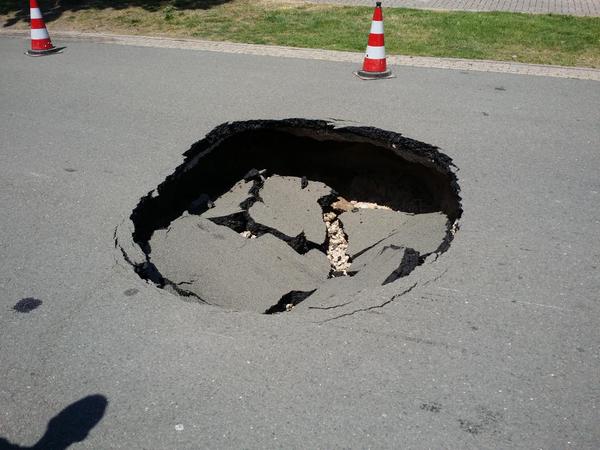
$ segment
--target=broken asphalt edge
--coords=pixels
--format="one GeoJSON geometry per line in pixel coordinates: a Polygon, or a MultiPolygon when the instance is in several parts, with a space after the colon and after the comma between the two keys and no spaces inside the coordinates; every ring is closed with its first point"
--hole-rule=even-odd
{"type": "MultiPolygon", "coordinates": [[[[250,55],[344,62],[352,62],[360,65],[364,57],[364,53],[292,47],[200,40],[192,39],[149,36],[124,35],[105,33],[87,33],[72,31],[53,31],[51,35],[55,38],[76,41],[158,48],[168,48],[250,55]]],[[[508,61],[501,61],[397,55],[387,55],[387,64],[394,66],[401,66],[469,71],[500,73],[600,81],[600,69],[549,65],[519,63],[508,61]]],[[[18,37],[29,39],[29,30],[0,30],[0,37],[18,37]]]]}
{"type": "MultiPolygon", "coordinates": [[[[226,122],[216,127],[203,138],[192,145],[183,155],[183,162],[154,189],[140,199],[130,216],[114,229],[114,245],[124,262],[143,279],[159,287],[169,286],[190,302],[192,295],[200,303],[209,303],[165,278],[150,260],[149,239],[155,229],[168,226],[177,216],[165,217],[159,214],[167,212],[158,207],[153,214],[152,224],[147,224],[144,209],[157,200],[164,191],[169,191],[171,184],[176,183],[205,156],[217,148],[224,140],[241,132],[261,130],[299,130],[303,133],[311,132],[323,139],[333,136],[344,137],[350,141],[376,141],[406,160],[426,166],[447,176],[456,203],[448,215],[447,232],[442,242],[434,252],[424,255],[416,254],[413,262],[403,260],[398,269],[400,273],[393,279],[405,277],[432,256],[434,261],[448,249],[459,226],[459,220],[463,213],[457,174],[458,169],[453,163],[451,158],[440,151],[438,147],[405,137],[401,133],[383,130],[368,126],[345,126],[349,122],[337,121],[335,119],[323,120],[291,118],[280,120],[255,120],[232,122],[226,122]],[[404,264],[407,270],[403,272],[404,264]]],[[[305,292],[291,291],[295,298],[290,302],[285,296],[266,313],[284,312],[287,303],[298,304],[315,292],[305,292]]],[[[401,295],[396,295],[379,305],[369,305],[364,311],[385,306],[401,295]]],[[[342,313],[340,317],[344,317],[349,314],[342,313]]]]}

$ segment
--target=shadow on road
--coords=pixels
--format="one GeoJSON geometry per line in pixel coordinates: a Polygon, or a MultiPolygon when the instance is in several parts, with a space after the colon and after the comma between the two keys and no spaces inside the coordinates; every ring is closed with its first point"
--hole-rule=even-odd
{"type": "Polygon", "coordinates": [[[108,401],[103,395],[96,394],[88,396],[68,406],[49,421],[46,432],[38,442],[32,447],[24,447],[13,444],[0,437],[0,450],[28,449],[39,450],[45,449],[62,450],[66,449],[71,445],[77,442],[81,442],[87,438],[88,434],[100,421],[104,415],[108,401]]]}
{"type": "MultiPolygon", "coordinates": [[[[88,9],[93,9],[100,10],[109,8],[116,9],[125,9],[131,7],[140,7],[148,11],[156,11],[165,7],[170,7],[176,10],[181,9],[208,9],[228,2],[232,0],[127,0],[118,0],[114,1],[106,0],[38,0],[38,3],[46,22],[50,22],[59,18],[64,13],[69,11],[73,12],[88,9]]],[[[9,27],[17,23],[29,21],[29,3],[25,0],[0,0],[0,15],[13,15],[4,23],[4,27],[9,27]]]]}

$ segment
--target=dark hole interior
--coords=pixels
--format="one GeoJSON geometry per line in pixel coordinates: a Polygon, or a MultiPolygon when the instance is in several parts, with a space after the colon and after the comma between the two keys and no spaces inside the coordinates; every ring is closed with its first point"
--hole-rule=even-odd
{"type": "MultiPolygon", "coordinates": [[[[196,253],[172,273],[181,280],[177,282],[155,266],[150,241],[155,231],[167,229],[166,234],[182,218],[191,219],[185,212],[198,216],[199,222],[214,202],[252,174],[254,186],[248,191],[250,196],[240,203],[241,212],[209,219],[218,227],[228,228],[237,234],[227,239],[242,239],[238,234],[248,233],[250,222],[257,241],[251,245],[270,245],[260,236],[268,234],[282,240],[299,255],[306,255],[311,251],[321,252],[319,258],[330,258],[332,237],[328,235],[323,242],[305,241],[304,232],[297,236],[285,235],[276,229],[253,223],[246,203],[259,201],[264,180],[270,177],[296,177],[298,186],[320,181],[330,189],[329,194],[317,200],[322,209],[323,221],[340,198],[386,206],[405,216],[430,218],[429,213],[441,218],[439,235],[413,226],[410,236],[425,233],[434,245],[426,251],[415,251],[408,242],[399,238],[402,245],[396,245],[391,241],[382,248],[376,247],[383,239],[373,239],[373,243],[354,255],[359,260],[356,267],[339,275],[333,264],[329,277],[345,276],[350,281],[357,273],[364,279],[367,273],[372,273],[365,282],[357,279],[354,286],[364,287],[364,283],[384,285],[406,276],[432,252],[441,253],[448,249],[462,212],[458,186],[451,159],[430,145],[404,137],[400,134],[367,127],[336,128],[332,123],[299,119],[278,121],[248,121],[221,125],[187,151],[184,162],[152,192],[142,198],[130,217],[133,224],[133,244],[139,246],[146,260],[132,260],[121,245],[122,253],[142,278],[151,280],[161,287],[168,287],[183,297],[195,297],[202,302],[227,305],[236,309],[259,310],[265,306],[252,307],[252,298],[263,294],[249,292],[232,305],[230,300],[240,291],[230,291],[224,299],[203,297],[205,283],[193,272],[192,281],[182,281],[181,272],[198,265],[196,253]],[[380,277],[376,270],[364,271],[368,260],[371,268],[380,265],[384,274],[380,277]],[[188,287],[195,283],[196,291],[188,287]]],[[[291,286],[278,286],[280,297],[269,299],[271,306],[261,311],[269,314],[285,311],[310,298],[316,301],[322,297],[319,281],[300,290],[292,279],[291,286]]],[[[234,282],[246,278],[250,284],[256,282],[258,274],[251,272],[265,261],[248,264],[248,273],[232,274],[234,282]]],[[[224,271],[231,273],[234,260],[222,267],[202,280],[219,280],[224,271]]],[[[179,237],[182,250],[198,233],[191,229],[179,237]]],[[[166,236],[162,231],[158,234],[160,242],[165,242],[166,236]]],[[[204,245],[197,251],[208,256],[204,245]]],[[[347,242],[352,243],[353,236],[347,235],[347,242]]],[[[396,235],[403,232],[390,228],[396,235]]],[[[174,259],[183,253],[175,251],[174,259]]],[[[345,288],[354,289],[348,281],[345,288]]],[[[287,259],[294,258],[284,251],[287,259]]],[[[221,253],[222,246],[213,252],[221,253]]]]}
{"type": "Polygon", "coordinates": [[[198,164],[192,164],[170,184],[168,179],[157,189],[160,195],[156,198],[146,197],[138,207],[132,216],[135,226],[134,240],[139,243],[147,241],[155,229],[163,228],[183,213],[198,195],[205,194],[214,199],[225,193],[252,168],[266,169],[267,173],[285,176],[305,176],[309,179],[327,184],[345,198],[388,205],[395,210],[413,213],[444,212],[451,221],[460,215],[460,205],[456,191],[454,174],[446,168],[445,172],[438,169],[428,155],[419,157],[412,154],[402,155],[402,150],[387,147],[373,139],[365,139],[350,133],[338,132],[321,133],[312,129],[292,128],[243,130],[224,139],[194,158],[198,158],[198,164]]]}

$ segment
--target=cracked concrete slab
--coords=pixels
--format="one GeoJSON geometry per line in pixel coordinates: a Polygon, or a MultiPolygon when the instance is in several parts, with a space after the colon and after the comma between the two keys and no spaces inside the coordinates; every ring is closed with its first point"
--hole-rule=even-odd
{"type": "Polygon", "coordinates": [[[232,310],[247,310],[262,313],[278,302],[282,296],[292,290],[311,291],[326,278],[328,272],[322,268],[327,264],[325,256],[321,254],[321,262],[315,253],[305,256],[296,253],[280,239],[268,234],[256,239],[246,239],[227,227],[217,225],[206,219],[188,215],[175,220],[167,230],[157,230],[151,240],[151,259],[161,274],[178,288],[193,293],[208,303],[219,305],[232,310]]]}
{"type": "Polygon", "coordinates": [[[248,181],[240,180],[228,191],[213,201],[213,207],[208,209],[200,215],[206,219],[210,218],[223,217],[239,213],[243,211],[242,207],[240,206],[250,195],[249,191],[254,183],[248,181]]]}
{"type": "Polygon", "coordinates": [[[316,249],[312,249],[306,253],[307,254],[302,255],[307,263],[308,264],[320,273],[329,273],[330,267],[329,261],[325,255],[322,251],[316,249]]]}
{"type": "Polygon", "coordinates": [[[249,210],[250,217],[258,223],[273,228],[290,237],[304,233],[307,240],[319,244],[325,240],[326,231],[322,216],[322,210],[317,201],[321,197],[331,194],[331,188],[320,182],[308,181],[306,188],[302,188],[302,177],[276,176],[268,177],[260,191],[260,195],[263,201],[255,202],[249,210]]]}
{"type": "Polygon", "coordinates": [[[317,311],[341,307],[350,303],[353,296],[357,295],[367,286],[362,286],[352,277],[346,276],[342,276],[328,279],[321,284],[315,293],[294,309],[293,314],[303,314],[309,311],[317,311]]]}
{"type": "Polygon", "coordinates": [[[419,263],[419,254],[415,250],[392,245],[381,248],[370,260],[368,265],[366,263],[354,277],[357,283],[366,286],[384,285],[393,282],[397,279],[408,275],[411,271],[415,269],[419,263]]]}
{"type": "MultiPolygon", "coordinates": [[[[354,223],[352,228],[360,237],[359,243],[363,242],[363,248],[353,253],[353,261],[352,270],[359,270],[370,263],[375,256],[381,253],[382,249],[388,246],[405,247],[409,247],[414,249],[423,255],[435,252],[443,241],[448,229],[447,218],[443,213],[437,212],[433,213],[428,213],[403,216],[404,221],[400,227],[389,235],[379,240],[374,240],[370,246],[364,247],[364,243],[368,240],[360,235],[371,228],[367,227],[359,233],[355,228],[354,223]]],[[[352,244],[352,240],[349,238],[349,249],[352,244]]],[[[354,250],[356,250],[361,247],[355,247],[354,250]]],[[[365,224],[370,223],[365,221],[365,224]]]]}
{"type": "MultiPolygon", "coordinates": [[[[305,319],[319,323],[323,323],[363,312],[379,310],[396,301],[401,300],[402,296],[406,294],[419,284],[419,276],[414,278],[410,276],[397,280],[393,285],[377,286],[372,284],[367,286],[355,277],[341,277],[329,279],[321,285],[319,289],[303,302],[298,305],[292,310],[291,315],[300,316],[305,319]]],[[[419,268],[412,273],[418,272],[419,268]]]]}
{"type": "Polygon", "coordinates": [[[370,247],[398,231],[402,226],[412,215],[407,213],[385,209],[358,209],[342,213],[339,218],[343,224],[344,230],[348,236],[348,254],[352,256],[370,247]]]}
{"type": "Polygon", "coordinates": [[[311,310],[315,311],[336,309],[343,312],[347,312],[353,296],[358,295],[362,292],[393,282],[411,272],[418,264],[418,254],[411,249],[388,246],[380,250],[378,255],[374,256],[368,266],[361,267],[361,271],[352,276],[342,276],[331,278],[322,283],[314,293],[295,309],[294,313],[311,310]],[[414,257],[407,259],[407,254],[414,257]]]}

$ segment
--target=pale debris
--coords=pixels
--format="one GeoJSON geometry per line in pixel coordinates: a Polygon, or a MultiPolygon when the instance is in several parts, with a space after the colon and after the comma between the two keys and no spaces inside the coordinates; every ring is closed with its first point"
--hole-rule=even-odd
{"type": "Polygon", "coordinates": [[[381,205],[380,205],[376,203],[366,202],[361,202],[353,200],[349,202],[356,208],[363,209],[380,209],[391,210],[393,209],[387,206],[381,205]]]}
{"type": "Polygon", "coordinates": [[[329,239],[328,242],[327,257],[334,271],[346,275],[351,263],[349,255],[346,253],[348,246],[347,239],[337,215],[335,212],[324,213],[323,218],[329,239]]]}
{"type": "Polygon", "coordinates": [[[349,201],[340,196],[331,204],[331,208],[335,211],[323,214],[323,220],[326,226],[328,241],[327,257],[334,272],[346,275],[351,265],[350,257],[347,253],[348,245],[347,237],[343,229],[342,222],[338,219],[338,215],[344,212],[353,211],[360,209],[382,209],[391,210],[390,207],[368,202],[360,202],[355,200],[349,201]]]}

